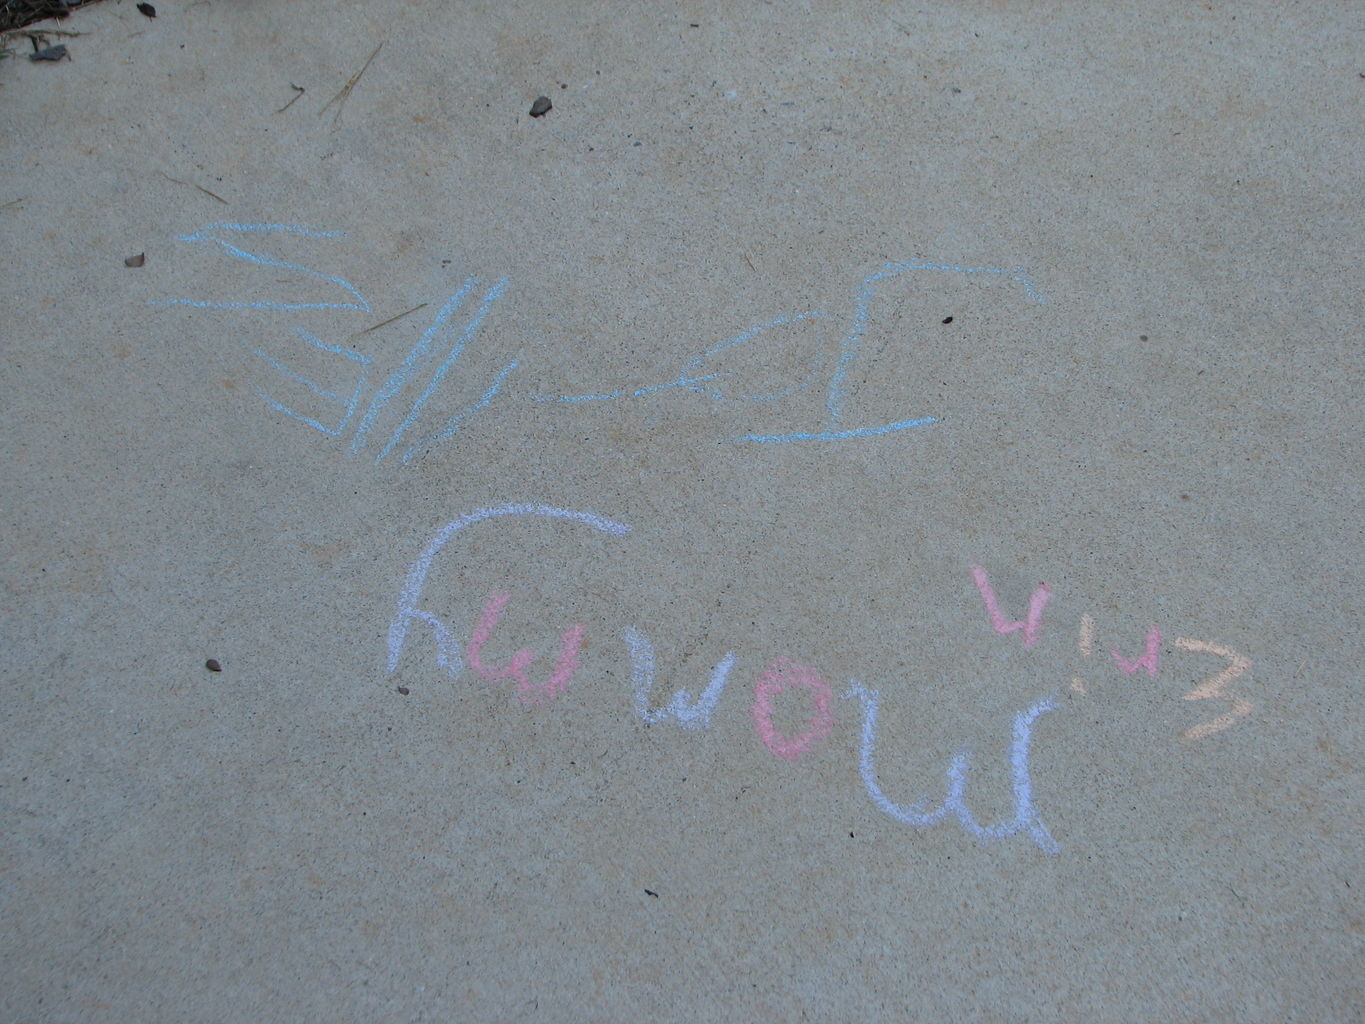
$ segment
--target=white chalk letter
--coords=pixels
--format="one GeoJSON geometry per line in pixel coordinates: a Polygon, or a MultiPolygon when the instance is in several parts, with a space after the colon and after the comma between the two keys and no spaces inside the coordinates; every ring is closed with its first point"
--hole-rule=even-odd
{"type": "Polygon", "coordinates": [[[962,752],[954,756],[947,771],[948,791],[943,804],[931,811],[926,809],[927,798],[922,797],[907,807],[896,804],[885,795],[877,781],[873,760],[876,741],[876,723],[880,692],[852,682],[844,698],[858,698],[864,710],[860,755],[860,773],[871,798],[884,813],[908,826],[925,827],[936,825],[950,814],[956,816],[964,829],[984,844],[1000,840],[1026,830],[1044,853],[1055,855],[1060,849],[1033,805],[1028,760],[1032,726],[1037,717],[1057,707],[1051,698],[1039,700],[1015,716],[1013,724],[1013,740],[1010,756],[1015,807],[1015,820],[987,827],[977,823],[965,803],[968,755],[962,752]]]}

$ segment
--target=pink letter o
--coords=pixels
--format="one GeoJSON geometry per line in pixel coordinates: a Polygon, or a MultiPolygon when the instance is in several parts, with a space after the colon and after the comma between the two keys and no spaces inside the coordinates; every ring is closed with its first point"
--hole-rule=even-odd
{"type": "Polygon", "coordinates": [[[788,760],[795,761],[809,750],[832,730],[834,722],[833,695],[829,685],[814,669],[800,665],[786,658],[777,658],[756,681],[753,714],[756,729],[763,743],[771,753],[788,760]],[[806,689],[816,707],[806,731],[790,739],[779,734],[772,722],[774,698],[790,686],[806,689]]]}

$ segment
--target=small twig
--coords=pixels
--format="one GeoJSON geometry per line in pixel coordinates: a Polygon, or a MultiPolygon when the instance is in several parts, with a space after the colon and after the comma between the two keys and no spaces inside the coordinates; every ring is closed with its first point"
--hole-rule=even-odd
{"type": "Polygon", "coordinates": [[[339,122],[345,103],[353,89],[385,43],[382,39],[366,60],[361,68],[352,76],[338,93],[318,113],[319,117],[335,103],[339,103],[333,122],[335,124],[339,122]]]}
{"type": "Polygon", "coordinates": [[[291,106],[307,91],[302,87],[294,85],[291,81],[290,88],[296,90],[296,94],[288,103],[274,112],[277,114],[284,112],[291,106]]]}
{"type": "Polygon", "coordinates": [[[0,210],[8,209],[10,207],[15,206],[25,201],[29,197],[20,197],[22,198],[15,199],[0,205],[0,210]]]}
{"type": "Polygon", "coordinates": [[[13,29],[0,34],[7,38],[15,36],[22,36],[38,42],[45,42],[47,36],[70,37],[75,37],[86,34],[78,31],[74,31],[51,29],[36,30],[22,29],[13,29]]]}
{"type": "Polygon", "coordinates": [[[358,333],[360,334],[368,333],[383,327],[423,308],[429,304],[425,302],[404,312],[395,315],[379,323],[364,329],[358,333]]]}
{"type": "Polygon", "coordinates": [[[231,205],[228,201],[205,188],[194,183],[175,178],[163,172],[161,172],[164,177],[173,182],[187,186],[193,187],[221,203],[225,205],[231,205]]]}

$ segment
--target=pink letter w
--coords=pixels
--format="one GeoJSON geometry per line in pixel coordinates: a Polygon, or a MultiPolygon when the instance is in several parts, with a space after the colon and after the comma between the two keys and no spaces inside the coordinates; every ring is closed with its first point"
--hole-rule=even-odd
{"type": "Polygon", "coordinates": [[[1004,616],[984,569],[978,566],[972,566],[971,571],[976,585],[982,596],[992,625],[997,633],[1007,634],[1023,630],[1025,649],[1033,647],[1038,641],[1044,609],[1050,600],[1050,589],[1047,584],[1041,582],[1030,597],[1026,619],[1022,621],[1010,621],[1004,616]]]}

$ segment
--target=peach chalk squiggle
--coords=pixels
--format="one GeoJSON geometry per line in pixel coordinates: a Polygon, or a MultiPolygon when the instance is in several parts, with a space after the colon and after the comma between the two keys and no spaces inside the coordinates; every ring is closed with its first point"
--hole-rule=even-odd
{"type": "Polygon", "coordinates": [[[1209,721],[1187,729],[1182,735],[1187,740],[1200,740],[1224,730],[1252,712],[1255,706],[1253,702],[1244,697],[1226,694],[1227,688],[1251,667],[1251,660],[1227,647],[1219,644],[1178,637],[1174,644],[1181,650],[1210,654],[1228,660],[1227,666],[1183,696],[1188,701],[1222,699],[1232,702],[1232,709],[1209,721]]]}

